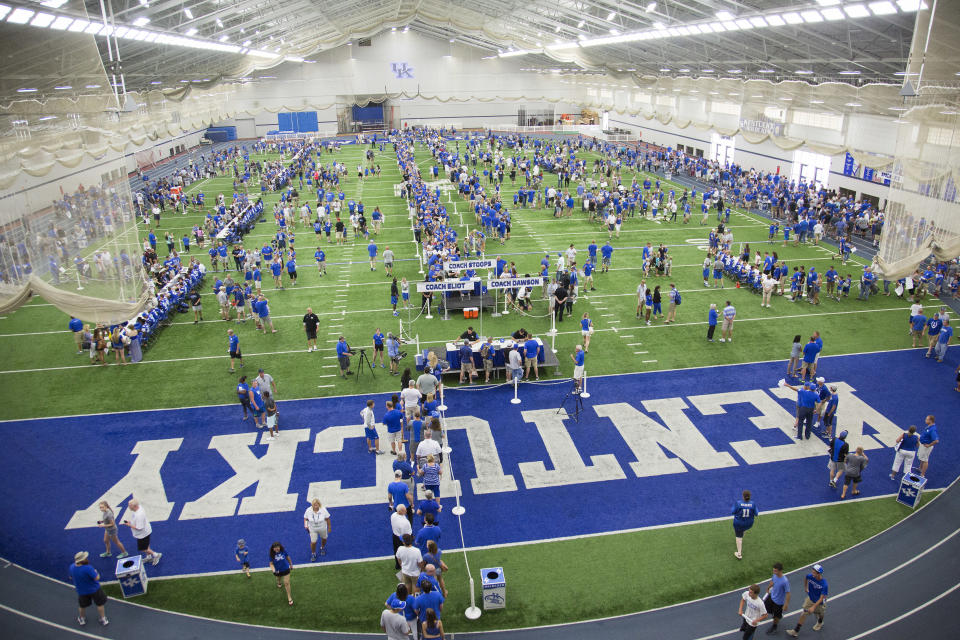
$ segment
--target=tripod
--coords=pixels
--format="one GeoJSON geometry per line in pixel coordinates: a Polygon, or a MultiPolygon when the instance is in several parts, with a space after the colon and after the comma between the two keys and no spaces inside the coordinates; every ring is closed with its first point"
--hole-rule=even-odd
{"type": "Polygon", "coordinates": [[[579,422],[580,415],[583,411],[583,403],[580,389],[574,382],[574,387],[564,397],[557,411],[557,415],[566,410],[567,416],[573,418],[575,422],[579,422]],[[566,409],[569,402],[572,411],[566,409]]]}
{"type": "Polygon", "coordinates": [[[369,367],[371,376],[375,377],[375,370],[366,353],[366,349],[360,349],[360,354],[358,362],[357,381],[359,382],[365,367],[369,367]]]}

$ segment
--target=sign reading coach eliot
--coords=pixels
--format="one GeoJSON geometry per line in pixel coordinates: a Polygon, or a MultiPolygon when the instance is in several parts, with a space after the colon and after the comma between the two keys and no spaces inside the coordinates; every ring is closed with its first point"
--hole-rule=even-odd
{"type": "MultiPolygon", "coordinates": [[[[473,415],[447,417],[447,430],[456,439],[465,436],[468,453],[459,445],[459,456],[471,456],[474,469],[459,480],[442,479],[441,494],[448,497],[462,490],[464,495],[500,494],[600,482],[643,483],[655,477],[824,456],[825,448],[821,439],[795,441],[794,415],[787,409],[797,396],[791,390],[778,387],[592,405],[589,410],[623,442],[591,443],[591,451],[582,453],[568,427],[567,416],[550,407],[497,417],[515,423],[506,431],[498,421],[497,437],[488,420],[473,415]],[[511,447],[505,440],[514,430],[541,441],[544,447],[511,447]],[[719,431],[709,425],[736,417],[735,438],[728,436],[729,427],[719,431]],[[751,431],[766,445],[750,438],[751,431]],[[504,460],[512,460],[505,471],[504,460]]],[[[208,519],[296,511],[311,496],[323,496],[325,508],[382,504],[394,475],[390,456],[367,457],[357,465],[368,465],[366,486],[334,470],[310,463],[310,455],[336,454],[352,450],[364,437],[363,425],[345,424],[316,428],[290,426],[280,438],[267,441],[259,433],[249,432],[204,436],[204,442],[190,442],[185,449],[201,447],[217,453],[234,474],[212,486],[190,486],[191,499],[178,503],[168,500],[167,481],[173,490],[182,479],[163,467],[169,455],[182,449],[186,436],[136,442],[126,472],[110,486],[92,487],[83,504],[89,505],[70,516],[65,529],[92,528],[99,518],[99,501],[120,504],[133,494],[150,506],[151,521],[208,519]],[[291,484],[297,464],[297,482],[291,484]]],[[[893,446],[902,429],[854,394],[856,390],[845,382],[836,382],[840,396],[838,421],[849,433],[849,441],[870,450],[893,446]]],[[[389,437],[384,426],[376,425],[382,439],[389,437]]]]}

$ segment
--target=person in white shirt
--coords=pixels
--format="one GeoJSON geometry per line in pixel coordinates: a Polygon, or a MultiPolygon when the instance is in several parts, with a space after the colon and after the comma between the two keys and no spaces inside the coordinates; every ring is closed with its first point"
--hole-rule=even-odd
{"type": "Polygon", "coordinates": [[[418,406],[423,396],[421,392],[416,387],[416,381],[410,380],[408,388],[402,390],[400,395],[402,403],[407,420],[413,420],[414,411],[418,406]]]}
{"type": "MultiPolygon", "coordinates": [[[[395,511],[393,511],[390,517],[390,523],[393,537],[392,540],[395,556],[397,552],[403,544],[404,535],[412,535],[412,526],[407,516],[407,509],[405,505],[398,505],[395,511]]],[[[395,558],[395,565],[398,571],[401,567],[399,556],[395,558]]],[[[396,579],[400,580],[402,576],[398,575],[396,579]]]]}
{"type": "Polygon", "coordinates": [[[407,587],[410,593],[416,593],[417,589],[417,579],[420,574],[420,567],[423,561],[422,555],[419,549],[413,545],[413,538],[412,533],[404,533],[401,538],[402,540],[402,545],[395,553],[396,557],[399,562],[401,567],[402,581],[407,587]]]}
{"type": "Polygon", "coordinates": [[[143,508],[136,498],[131,498],[127,506],[129,513],[123,524],[131,528],[133,537],[137,540],[137,546],[138,552],[143,553],[145,552],[144,561],[151,561],[154,566],[160,561],[162,554],[151,549],[150,544],[151,540],[152,528],[143,508]]]}
{"type": "Polygon", "coordinates": [[[508,380],[511,380],[515,377],[522,380],[523,365],[522,367],[522,357],[520,353],[520,347],[518,343],[510,350],[508,358],[509,362],[507,370],[508,376],[508,380]]]}
{"type": "Polygon", "coordinates": [[[739,604],[738,615],[744,618],[740,628],[743,633],[742,640],[749,640],[754,634],[759,623],[768,617],[764,602],[759,596],[760,588],[758,584],[753,584],[747,590],[742,593],[741,600],[739,604]]]}
{"type": "Polygon", "coordinates": [[[566,261],[568,267],[572,267],[576,262],[576,257],[577,251],[572,243],[566,251],[566,261]]]}
{"type": "Polygon", "coordinates": [[[368,452],[379,454],[383,453],[379,448],[379,436],[375,424],[375,417],[373,408],[374,404],[374,400],[368,400],[364,409],[360,412],[367,442],[368,452]]]}
{"type": "Polygon", "coordinates": [[[386,634],[387,640],[405,640],[411,637],[412,630],[404,615],[400,613],[401,609],[395,608],[389,608],[382,611],[380,622],[380,626],[386,634]]]}
{"type": "Polygon", "coordinates": [[[330,518],[330,514],[327,509],[323,507],[319,499],[313,498],[311,506],[307,508],[304,514],[304,528],[308,531],[310,539],[311,555],[311,562],[315,562],[317,557],[316,548],[317,539],[319,538],[321,542],[320,555],[326,555],[325,547],[331,527],[330,518]]]}
{"type": "Polygon", "coordinates": [[[431,437],[427,437],[424,433],[424,440],[421,441],[416,450],[417,466],[421,466],[424,460],[431,455],[438,459],[441,452],[441,446],[439,442],[431,437]]]}

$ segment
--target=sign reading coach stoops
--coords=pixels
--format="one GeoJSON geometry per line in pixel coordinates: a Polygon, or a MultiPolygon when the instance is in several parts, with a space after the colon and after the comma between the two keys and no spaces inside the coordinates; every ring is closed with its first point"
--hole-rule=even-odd
{"type": "MultiPolygon", "coordinates": [[[[730,505],[743,489],[751,489],[761,511],[836,501],[825,480],[827,446],[823,439],[796,440],[794,426],[795,391],[775,386],[784,366],[778,362],[594,378],[579,423],[558,412],[558,387],[522,386],[523,405],[510,405],[511,388],[446,392],[446,429],[456,481],[446,472],[440,484],[442,547],[448,551],[462,545],[449,508],[457,491],[466,510],[462,525],[469,546],[493,545],[727,517],[730,505]]],[[[153,527],[152,547],[165,552],[164,562],[150,570],[151,576],[234,570],[233,544],[244,537],[256,567],[265,565],[269,544],[280,539],[298,563],[306,561],[302,514],[312,498],[319,498],[335,523],[328,547],[330,561],[385,556],[393,550],[383,533],[387,487],[394,477],[390,456],[368,456],[359,414],[367,395],[280,402],[280,437],[270,440],[242,419],[242,407],[235,405],[1,423],[7,432],[0,463],[9,477],[31,479],[23,490],[0,493],[4,523],[0,556],[60,579],[65,559],[50,549],[88,549],[101,538],[99,502],[106,501],[122,522],[127,501],[136,495],[153,527]]],[[[865,496],[893,492],[882,471],[893,457],[892,445],[907,424],[921,424],[925,413],[960,414],[960,396],[929,383],[928,362],[912,351],[821,358],[818,372],[839,388],[838,426],[848,431],[850,447],[863,446],[877,470],[861,487],[865,496]],[[895,392],[877,381],[876,370],[898,370],[895,392]]],[[[928,486],[941,488],[960,473],[959,439],[946,438],[935,448],[928,486]]],[[[108,562],[90,556],[104,576],[112,575],[108,562]]],[[[122,542],[132,545],[128,530],[121,528],[122,542]]]]}
{"type": "Polygon", "coordinates": [[[494,259],[482,258],[476,259],[469,259],[444,262],[444,269],[447,271],[490,269],[494,268],[496,263],[494,259]]]}

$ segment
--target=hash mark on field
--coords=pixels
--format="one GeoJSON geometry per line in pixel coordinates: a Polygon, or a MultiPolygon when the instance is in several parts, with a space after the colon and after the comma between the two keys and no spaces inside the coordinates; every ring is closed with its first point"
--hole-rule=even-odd
{"type": "Polygon", "coordinates": [[[634,351],[635,356],[636,355],[640,355],[647,354],[650,352],[646,351],[634,351]]]}
{"type": "Polygon", "coordinates": [[[318,388],[331,388],[335,386],[336,385],[318,385],[317,389],[318,388]]]}
{"type": "Polygon", "coordinates": [[[322,374],[317,377],[323,378],[336,377],[336,374],[322,374]]]}
{"type": "Polygon", "coordinates": [[[636,342],[634,343],[627,343],[629,347],[630,346],[639,346],[643,344],[640,342],[636,342]]]}
{"type": "Polygon", "coordinates": [[[658,361],[656,360],[643,360],[642,363],[655,363],[658,361]]]}
{"type": "Polygon", "coordinates": [[[613,317],[617,314],[601,314],[601,317],[613,317]]]}

